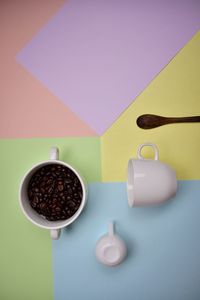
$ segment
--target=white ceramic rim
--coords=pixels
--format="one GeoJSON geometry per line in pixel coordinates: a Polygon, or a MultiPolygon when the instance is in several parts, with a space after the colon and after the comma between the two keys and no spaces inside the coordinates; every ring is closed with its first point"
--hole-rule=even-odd
{"type": "Polygon", "coordinates": [[[134,194],[134,170],[133,163],[134,159],[130,159],[128,162],[127,179],[127,189],[128,203],[130,207],[134,206],[134,197],[135,199],[134,194]]]}

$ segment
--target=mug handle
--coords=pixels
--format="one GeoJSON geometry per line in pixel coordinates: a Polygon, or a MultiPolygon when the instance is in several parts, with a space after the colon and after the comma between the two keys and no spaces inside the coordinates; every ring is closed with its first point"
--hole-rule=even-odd
{"type": "Polygon", "coordinates": [[[61,232],[61,229],[51,229],[50,232],[51,238],[54,240],[58,240],[60,236],[61,232]]]}
{"type": "Polygon", "coordinates": [[[152,147],[154,151],[154,160],[158,160],[159,156],[158,151],[158,149],[156,145],[152,143],[143,143],[145,144],[141,144],[138,148],[138,152],[137,154],[139,159],[145,159],[142,155],[141,153],[143,148],[143,147],[148,146],[152,147]]]}
{"type": "Polygon", "coordinates": [[[51,147],[50,150],[50,159],[53,160],[59,160],[59,149],[56,147],[51,147]]]}

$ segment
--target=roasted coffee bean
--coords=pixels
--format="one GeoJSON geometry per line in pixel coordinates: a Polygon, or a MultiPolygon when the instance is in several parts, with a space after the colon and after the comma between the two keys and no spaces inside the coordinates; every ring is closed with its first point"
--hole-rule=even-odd
{"type": "Polygon", "coordinates": [[[64,187],[63,185],[59,185],[58,188],[59,191],[63,191],[64,187]]]}
{"type": "Polygon", "coordinates": [[[35,196],[33,201],[37,204],[39,203],[39,199],[38,196],[35,196]]]}
{"type": "Polygon", "coordinates": [[[48,205],[44,202],[40,203],[40,209],[42,210],[46,208],[47,206],[48,205]]]}
{"type": "Polygon", "coordinates": [[[34,209],[35,208],[37,207],[37,203],[36,203],[33,201],[32,201],[31,205],[34,209]]]}
{"type": "Polygon", "coordinates": [[[53,191],[53,187],[49,187],[51,188],[48,188],[48,194],[51,194],[53,191]]]}
{"type": "Polygon", "coordinates": [[[41,168],[33,174],[30,180],[27,191],[30,204],[34,210],[36,210],[38,214],[40,214],[50,221],[64,220],[70,218],[79,208],[81,204],[83,193],[82,186],[80,181],[76,174],[71,170],[63,165],[55,164],[50,164],[41,168]]]}
{"type": "Polygon", "coordinates": [[[72,183],[72,179],[68,179],[70,178],[64,180],[65,185],[66,184],[68,184],[72,183]]]}
{"type": "Polygon", "coordinates": [[[55,209],[56,213],[60,213],[61,209],[59,206],[56,206],[55,209]]]}

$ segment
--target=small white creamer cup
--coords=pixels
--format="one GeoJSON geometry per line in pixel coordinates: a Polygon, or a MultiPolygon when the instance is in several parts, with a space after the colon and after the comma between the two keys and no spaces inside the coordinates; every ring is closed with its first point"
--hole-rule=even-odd
{"type": "Polygon", "coordinates": [[[158,149],[155,144],[149,143],[143,143],[138,148],[137,159],[131,158],[128,163],[127,180],[127,186],[128,202],[130,207],[137,206],[142,206],[153,205],[161,203],[175,196],[177,189],[177,181],[175,171],[171,167],[164,163],[159,160],[158,153],[158,149]],[[150,146],[154,149],[154,159],[147,159],[142,156],[141,152],[143,147],[150,146]]]}
{"type": "Polygon", "coordinates": [[[114,222],[110,222],[109,227],[108,233],[104,235],[97,241],[95,251],[96,258],[103,264],[109,266],[115,266],[121,263],[125,258],[127,254],[127,248],[125,243],[122,238],[118,235],[114,233],[114,222]]]}
{"type": "Polygon", "coordinates": [[[80,175],[72,166],[64,162],[59,160],[59,151],[57,147],[52,147],[50,150],[50,159],[46,161],[41,162],[33,166],[24,176],[21,182],[19,192],[19,201],[22,211],[27,218],[34,224],[42,228],[49,229],[52,239],[58,239],[61,233],[61,229],[67,226],[76,220],[82,211],[86,203],[87,195],[87,188],[82,177],[80,175]],[[83,192],[83,195],[81,203],[78,209],[74,215],[69,218],[65,220],[55,221],[50,221],[46,219],[35,211],[31,206],[28,197],[28,184],[33,174],[39,169],[44,166],[49,164],[57,164],[62,165],[70,169],[74,173],[75,173],[79,180],[81,184],[83,192]]]}

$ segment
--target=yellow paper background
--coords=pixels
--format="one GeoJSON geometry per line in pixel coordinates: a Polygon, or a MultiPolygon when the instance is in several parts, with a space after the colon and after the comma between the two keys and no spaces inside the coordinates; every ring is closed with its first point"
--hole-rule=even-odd
{"type": "MultiPolygon", "coordinates": [[[[151,130],[144,130],[139,128],[136,124],[136,120],[138,116],[146,113],[156,114],[166,116],[185,116],[200,115],[200,30],[189,42],[171,61],[140,95],[136,99],[128,108],[105,133],[101,138],[102,162],[102,179],[104,182],[119,181],[126,181],[126,174],[127,162],[130,157],[136,157],[138,145],[145,142],[151,142],[156,144],[159,149],[159,158],[173,167],[176,171],[178,179],[200,179],[200,123],[165,125],[151,130]]],[[[142,153],[148,157],[152,157],[152,149],[146,148],[142,153]]]]}

